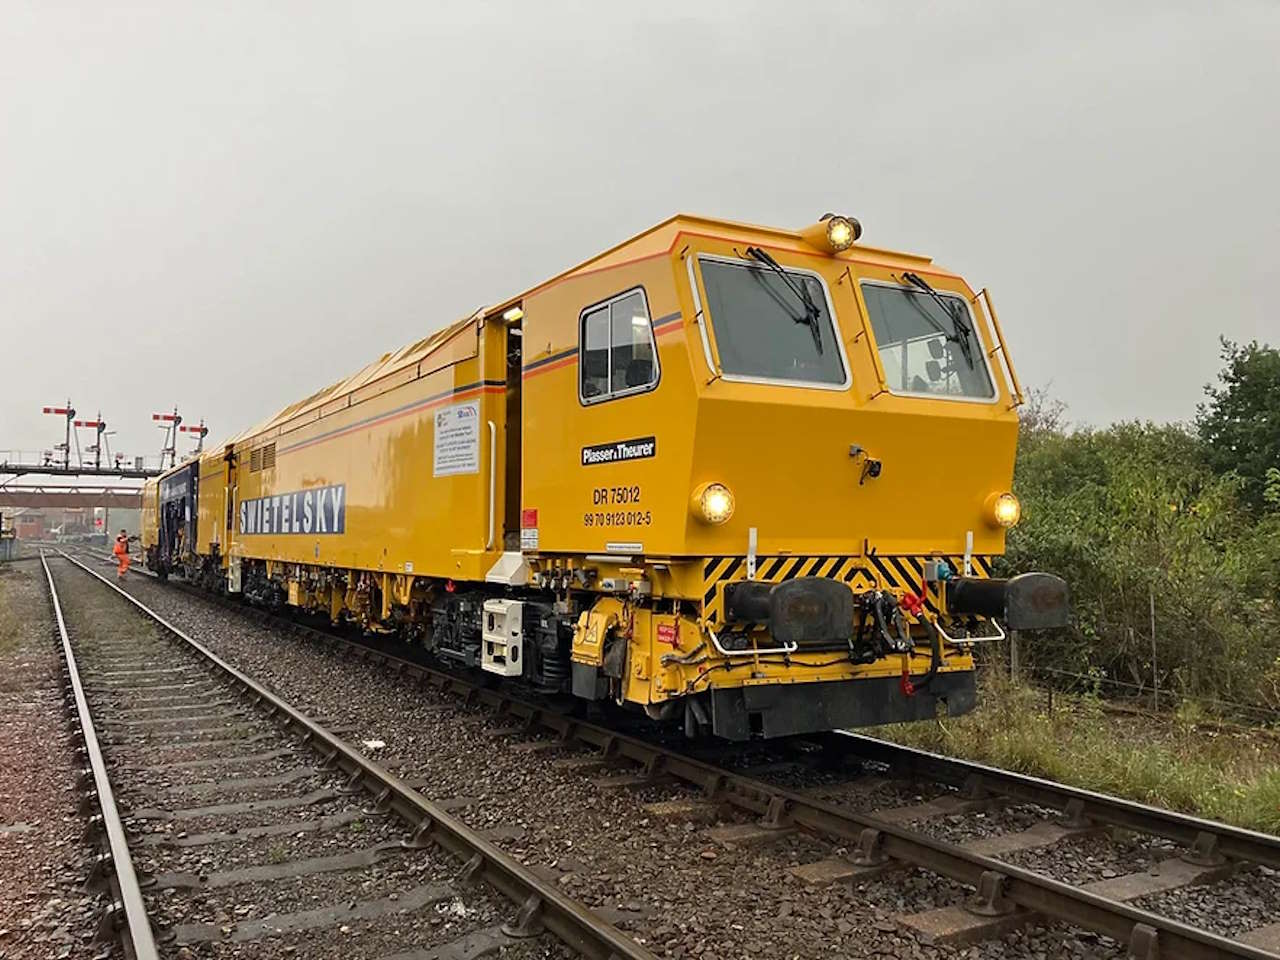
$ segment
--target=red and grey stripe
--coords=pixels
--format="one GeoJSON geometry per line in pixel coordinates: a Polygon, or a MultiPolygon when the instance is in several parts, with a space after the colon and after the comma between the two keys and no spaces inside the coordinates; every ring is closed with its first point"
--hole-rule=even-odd
{"type": "MultiPolygon", "coordinates": [[[[521,378],[525,379],[572,365],[577,362],[579,351],[576,346],[540,358],[523,366],[521,378]]],[[[681,328],[683,315],[677,311],[654,320],[652,325],[655,338],[660,338],[681,328]]]]}

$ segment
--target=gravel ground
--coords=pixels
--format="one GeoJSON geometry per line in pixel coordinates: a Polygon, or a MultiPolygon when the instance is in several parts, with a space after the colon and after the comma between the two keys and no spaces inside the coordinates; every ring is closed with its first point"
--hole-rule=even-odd
{"type": "Polygon", "coordinates": [[[438,850],[404,850],[407,828],[398,818],[365,810],[369,796],[345,794],[343,776],[312,769],[318,758],[299,747],[297,738],[251,711],[219,728],[216,722],[175,723],[153,708],[183,704],[197,717],[228,709],[207,704],[227,698],[228,688],[200,686],[193,695],[171,686],[201,672],[168,670],[157,676],[111,676],[147,663],[180,665],[189,656],[163,638],[163,632],[79,572],[60,564],[54,573],[92,707],[113,732],[104,747],[126,823],[134,832],[135,864],[160,881],[145,892],[152,919],[177,936],[161,945],[163,955],[186,958],[383,957],[453,944],[496,944],[504,956],[557,957],[566,954],[547,934],[517,943],[497,932],[514,908],[488,889],[457,884],[458,863],[438,850]],[[322,912],[322,923],[305,929],[289,928],[288,915],[322,912]],[[370,851],[374,862],[337,867],[330,859],[370,851]],[[289,825],[288,829],[257,836],[257,827],[289,825]],[[380,915],[359,914],[380,904],[389,909],[380,915]],[[226,730],[242,728],[241,739],[228,739],[226,730]],[[237,782],[269,776],[280,783],[237,782]],[[300,875],[267,876],[270,871],[301,871],[300,875]]]}
{"type": "MultiPolygon", "coordinates": [[[[527,737],[501,733],[509,723],[486,712],[302,639],[280,636],[214,605],[149,581],[133,580],[128,588],[188,633],[309,712],[322,713],[354,728],[353,742],[381,739],[387,747],[372,752],[400,775],[421,780],[423,792],[437,800],[458,802],[452,813],[476,828],[505,827],[508,835],[494,840],[516,857],[552,877],[570,894],[592,907],[614,910],[616,922],[660,955],[678,958],[876,956],[926,957],[993,956],[1016,958],[1109,957],[1124,954],[1114,943],[1054,927],[1031,927],[998,941],[960,949],[918,943],[895,924],[893,914],[952,904],[964,899],[966,890],[931,874],[907,871],[860,883],[811,888],[792,875],[791,867],[838,853],[818,840],[793,835],[761,845],[722,845],[709,836],[708,829],[741,821],[722,809],[707,822],[655,815],[643,806],[659,799],[691,799],[685,788],[656,786],[638,790],[603,790],[573,764],[590,756],[562,744],[526,750],[527,737]]],[[[848,793],[804,764],[778,767],[779,774],[793,784],[871,808],[923,802],[935,795],[909,785],[886,783],[870,793],[848,793]]],[[[1018,813],[1001,812],[987,825],[950,824],[957,835],[968,828],[976,836],[1021,827],[1018,813]]],[[[747,756],[746,767],[772,762],[747,756]]]]}
{"type": "MultiPolygon", "coordinates": [[[[839,805],[851,805],[867,810],[920,803],[949,792],[944,785],[918,783],[896,778],[888,768],[875,762],[863,762],[851,757],[832,757],[800,741],[773,742],[735,744],[726,752],[710,747],[693,752],[708,762],[784,788],[839,805]]],[[[688,751],[687,741],[664,738],[672,749],[688,751]]]]}
{"type": "Polygon", "coordinates": [[[1023,804],[951,814],[941,817],[919,821],[915,826],[939,840],[959,844],[996,835],[1021,832],[1036,824],[1059,816],[1058,812],[1032,805],[1023,804]]]}
{"type": "Polygon", "coordinates": [[[82,888],[93,851],[81,839],[83,821],[77,812],[74,743],[61,706],[60,656],[53,642],[54,626],[47,598],[47,587],[39,562],[0,565],[0,772],[0,929],[0,955],[4,960],[96,957],[103,948],[88,939],[105,903],[82,888]]]}
{"type": "Polygon", "coordinates": [[[1259,866],[1244,871],[1210,888],[1190,887],[1140,899],[1134,905],[1151,911],[1177,917],[1187,923],[1202,927],[1224,936],[1235,937],[1280,918],[1280,871],[1259,866]]]}
{"type": "Polygon", "coordinates": [[[1012,864],[1034,870],[1071,884],[1078,885],[1144,871],[1164,860],[1179,856],[1182,848],[1159,838],[1139,837],[1118,833],[1114,835],[1090,834],[1069,838],[1050,847],[1014,853],[1002,858],[1012,864]]]}
{"type": "MultiPolygon", "coordinates": [[[[931,785],[911,784],[900,781],[884,781],[870,777],[865,785],[857,781],[842,785],[827,785],[805,788],[805,794],[838,806],[852,807],[865,812],[920,804],[950,793],[945,787],[931,785]]],[[[785,780],[780,781],[768,776],[760,778],[780,786],[790,786],[785,780]]]]}

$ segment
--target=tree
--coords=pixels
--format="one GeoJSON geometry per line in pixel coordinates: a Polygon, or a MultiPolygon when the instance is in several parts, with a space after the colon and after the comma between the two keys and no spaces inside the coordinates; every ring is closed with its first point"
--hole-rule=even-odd
{"type": "Polygon", "coordinates": [[[1045,434],[1061,434],[1066,433],[1070,425],[1067,419],[1067,404],[1051,394],[1052,383],[1044,387],[1033,387],[1027,391],[1024,404],[1019,411],[1019,433],[1021,438],[1033,440],[1045,434]]]}
{"type": "Polygon", "coordinates": [[[1280,465],[1280,350],[1253,342],[1241,345],[1223,338],[1221,342],[1224,366],[1218,376],[1218,384],[1204,387],[1209,401],[1199,405],[1196,426],[1205,447],[1206,462],[1218,474],[1234,473],[1242,480],[1244,499],[1256,509],[1264,508],[1268,503],[1268,471],[1280,465]]]}

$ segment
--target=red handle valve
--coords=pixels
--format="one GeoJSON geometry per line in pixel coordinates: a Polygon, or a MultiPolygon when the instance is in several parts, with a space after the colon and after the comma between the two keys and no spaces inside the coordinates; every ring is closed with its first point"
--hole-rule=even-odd
{"type": "Polygon", "coordinates": [[[904,696],[908,698],[913,697],[916,693],[916,689],[910,678],[909,663],[904,663],[902,674],[900,680],[900,688],[904,696]]]}

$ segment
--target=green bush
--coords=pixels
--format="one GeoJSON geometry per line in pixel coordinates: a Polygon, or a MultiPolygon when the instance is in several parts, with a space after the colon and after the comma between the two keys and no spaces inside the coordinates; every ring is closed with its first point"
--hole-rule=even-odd
{"type": "Polygon", "coordinates": [[[1040,396],[1031,404],[1023,426],[1014,484],[1024,504],[1024,521],[1008,536],[1007,568],[1012,571],[1038,569],[1056,573],[1070,581],[1073,598],[1073,623],[1067,630],[1030,637],[1022,659],[1032,665],[1083,674],[1099,671],[1109,680],[1148,686],[1157,674],[1162,688],[1188,695],[1280,707],[1280,511],[1253,508],[1245,480],[1233,472],[1218,472],[1203,437],[1183,426],[1130,422],[1099,429],[1068,429],[1062,421],[1062,408],[1040,396]]]}

